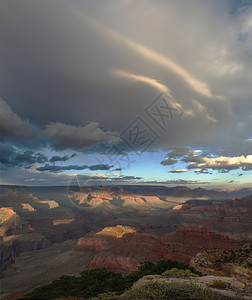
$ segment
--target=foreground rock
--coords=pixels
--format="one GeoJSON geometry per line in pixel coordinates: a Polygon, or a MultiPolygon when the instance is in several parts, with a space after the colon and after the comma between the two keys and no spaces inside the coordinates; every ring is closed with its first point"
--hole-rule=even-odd
{"type": "Polygon", "coordinates": [[[200,271],[206,274],[215,274],[233,277],[237,278],[243,281],[252,283],[252,244],[248,244],[243,246],[240,250],[234,251],[226,251],[218,249],[206,250],[197,254],[195,258],[192,259],[190,264],[195,268],[200,271]]]}

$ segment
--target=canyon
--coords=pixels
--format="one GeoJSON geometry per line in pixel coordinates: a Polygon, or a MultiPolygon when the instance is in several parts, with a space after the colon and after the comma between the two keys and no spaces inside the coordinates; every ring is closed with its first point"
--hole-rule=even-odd
{"type": "Polygon", "coordinates": [[[43,273],[49,275],[43,280],[43,284],[64,274],[75,274],[85,268],[105,268],[126,273],[134,273],[141,262],[148,260],[154,262],[164,258],[190,263],[198,254],[207,249],[219,249],[223,251],[236,250],[240,249],[244,244],[252,242],[252,190],[229,191],[225,192],[201,189],[190,189],[186,187],[168,188],[160,186],[78,187],[42,187],[38,188],[7,186],[2,186],[0,192],[0,231],[1,253],[0,259],[1,271],[0,276],[3,283],[3,291],[10,292],[12,288],[10,282],[14,280],[20,283],[17,289],[27,289],[41,284],[37,279],[32,279],[26,267],[34,268],[34,276],[43,273]],[[48,255],[52,258],[51,265],[48,255]],[[60,258],[57,259],[57,250],[60,258]],[[55,275],[51,274],[53,268],[55,275]],[[62,263],[67,265],[62,268],[62,263]],[[78,262],[78,266],[73,261],[78,262]]]}

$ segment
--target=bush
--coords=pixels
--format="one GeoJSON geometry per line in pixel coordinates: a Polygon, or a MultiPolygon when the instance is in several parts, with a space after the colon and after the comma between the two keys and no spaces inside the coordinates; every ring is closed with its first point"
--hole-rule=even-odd
{"type": "Polygon", "coordinates": [[[162,259],[155,264],[155,263],[147,261],[141,264],[141,265],[138,270],[137,274],[140,278],[146,275],[151,275],[158,274],[160,275],[164,272],[173,268],[175,268],[185,270],[190,270],[191,272],[200,276],[202,276],[202,273],[194,269],[194,268],[183,262],[171,261],[173,260],[167,259],[162,259]]]}
{"type": "Polygon", "coordinates": [[[189,284],[173,282],[168,283],[152,282],[153,283],[148,283],[140,286],[134,287],[127,291],[124,295],[119,298],[125,300],[163,300],[176,299],[207,300],[225,300],[229,299],[209,289],[206,289],[193,284],[189,284]]]}
{"type": "Polygon", "coordinates": [[[211,287],[220,289],[224,289],[227,288],[227,283],[221,280],[214,280],[211,285],[211,287]]]}
{"type": "Polygon", "coordinates": [[[189,269],[183,270],[175,268],[170,269],[172,270],[168,270],[162,273],[163,276],[170,277],[183,277],[181,278],[188,277],[199,277],[199,275],[192,272],[189,269]]]}

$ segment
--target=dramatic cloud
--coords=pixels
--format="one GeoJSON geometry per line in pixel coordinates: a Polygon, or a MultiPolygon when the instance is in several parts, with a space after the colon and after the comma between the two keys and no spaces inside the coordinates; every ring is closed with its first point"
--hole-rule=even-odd
{"type": "Polygon", "coordinates": [[[8,106],[7,102],[0,98],[0,134],[1,138],[6,138],[4,137],[11,138],[19,139],[24,138],[32,138],[36,136],[35,132],[31,127],[28,120],[21,120],[21,119],[17,114],[13,112],[9,105],[8,106]]]}
{"type": "Polygon", "coordinates": [[[113,167],[106,164],[90,165],[92,166],[84,165],[75,165],[59,166],[46,164],[45,166],[36,168],[36,170],[41,171],[60,172],[68,170],[83,170],[88,169],[92,171],[101,170],[108,170],[113,167]]]}
{"type": "Polygon", "coordinates": [[[45,128],[45,132],[48,137],[52,139],[55,149],[61,149],[72,148],[81,149],[86,147],[95,145],[101,143],[106,143],[119,142],[120,138],[118,137],[118,133],[109,131],[105,131],[99,128],[99,122],[90,122],[89,124],[83,127],[68,125],[61,123],[53,123],[47,124],[45,128]]]}
{"type": "Polygon", "coordinates": [[[203,82],[196,78],[186,70],[177,64],[169,58],[164,56],[150,48],[130,40],[114,31],[111,30],[100,24],[93,19],[85,15],[80,13],[80,11],[76,11],[76,14],[83,18],[85,22],[87,22],[92,25],[98,28],[103,32],[109,37],[124,44],[128,47],[132,49],[144,57],[148,60],[158,64],[163,67],[167,68],[175,73],[185,80],[194,90],[203,95],[208,97],[212,97],[211,92],[207,84],[203,82]]]}
{"type": "MultiPolygon", "coordinates": [[[[141,161],[134,157],[135,163],[130,163],[131,173],[148,181],[161,182],[170,170],[190,170],[180,175],[193,181],[205,173],[213,185],[217,182],[228,184],[230,176],[244,173],[237,185],[250,184],[251,165],[247,158],[251,155],[252,101],[251,71],[252,67],[252,8],[247,1],[231,0],[151,1],[147,0],[135,1],[116,0],[98,1],[89,0],[83,1],[76,0],[36,1],[21,0],[17,1],[0,1],[1,61],[1,96],[6,100],[0,100],[0,126],[1,138],[7,143],[11,142],[14,148],[4,149],[0,169],[5,171],[5,178],[1,181],[41,183],[66,183],[71,177],[59,173],[53,174],[53,168],[76,166],[80,168],[102,162],[128,172],[125,168],[115,162],[119,155],[108,154],[105,158],[102,151],[104,144],[117,143],[128,156],[132,155],[132,149],[119,139],[120,135],[137,117],[147,125],[144,130],[151,129],[158,137],[142,155],[141,161]],[[161,102],[154,102],[160,92],[166,94],[177,109],[172,119],[161,102]],[[165,124],[162,128],[147,109],[151,104],[151,110],[165,124]],[[46,167],[45,163],[52,171],[41,172],[35,169],[46,167]],[[71,156],[73,151],[78,151],[78,157],[71,156]],[[31,139],[37,132],[41,133],[38,138],[31,139]],[[202,148],[204,152],[193,150],[202,148]],[[234,163],[234,158],[242,158],[234,163]],[[221,161],[217,157],[227,158],[221,161]]],[[[173,180],[177,175],[170,172],[169,179],[173,180]]],[[[85,173],[92,172],[88,167],[85,173]]],[[[192,184],[200,185],[200,181],[192,184]]]]}

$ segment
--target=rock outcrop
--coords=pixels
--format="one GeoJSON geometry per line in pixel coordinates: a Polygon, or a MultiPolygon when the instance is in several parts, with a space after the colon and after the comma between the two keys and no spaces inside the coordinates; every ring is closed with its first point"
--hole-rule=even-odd
{"type": "Polygon", "coordinates": [[[24,221],[23,221],[18,214],[14,211],[12,207],[1,207],[0,210],[0,235],[3,239],[5,236],[7,231],[11,229],[14,229],[19,228],[28,223],[24,221]]]}
{"type": "Polygon", "coordinates": [[[120,238],[124,236],[124,235],[128,233],[133,233],[137,231],[133,228],[129,226],[124,226],[118,225],[114,227],[106,227],[100,231],[96,233],[96,235],[100,235],[111,236],[118,238],[120,238]]]}

